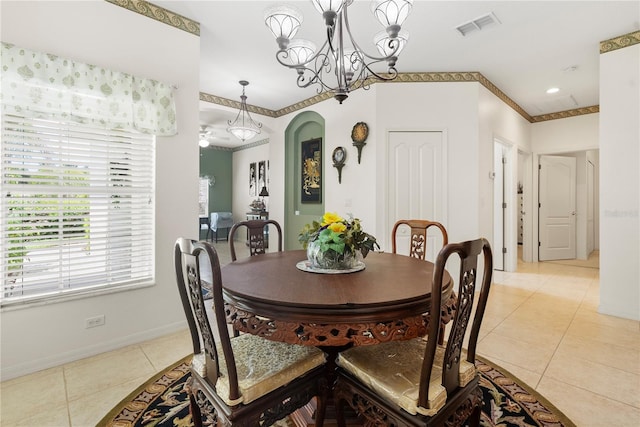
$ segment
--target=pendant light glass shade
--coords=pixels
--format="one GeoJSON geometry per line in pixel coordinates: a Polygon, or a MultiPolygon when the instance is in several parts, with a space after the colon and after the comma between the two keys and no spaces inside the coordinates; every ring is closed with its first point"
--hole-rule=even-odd
{"type": "MultiPolygon", "coordinates": [[[[353,76],[354,73],[356,73],[361,64],[361,60],[358,54],[354,49],[344,50],[344,69],[347,74],[353,76]]],[[[351,80],[351,78],[348,79],[351,80]]]]}
{"type": "Polygon", "coordinates": [[[372,3],[372,11],[375,16],[382,25],[387,28],[394,26],[401,26],[409,15],[413,4],[413,0],[377,0],[372,3]]]}
{"type": "Polygon", "coordinates": [[[242,80],[238,83],[244,88],[241,97],[241,103],[239,111],[234,121],[229,120],[227,131],[231,133],[243,142],[254,137],[261,132],[262,124],[254,121],[251,117],[247,108],[245,91],[245,87],[250,83],[248,81],[242,80]]]}
{"type": "Polygon", "coordinates": [[[289,60],[291,65],[299,65],[308,62],[310,58],[312,58],[315,53],[316,49],[316,45],[308,40],[300,39],[294,39],[290,41],[288,48],[289,60]]]}
{"type": "Polygon", "coordinates": [[[382,31],[377,34],[374,38],[374,43],[378,49],[381,55],[386,56],[392,56],[397,57],[403,49],[407,42],[409,37],[408,33],[405,31],[400,31],[395,39],[393,39],[388,35],[386,31],[382,31]]]}
{"type": "MultiPolygon", "coordinates": [[[[326,12],[332,12],[336,14],[340,12],[345,2],[345,0],[311,0],[316,9],[322,14],[326,12]]],[[[347,0],[350,4],[352,1],[347,0]]]]}
{"type": "Polygon", "coordinates": [[[303,16],[299,10],[289,5],[278,5],[270,8],[266,10],[264,15],[265,21],[265,25],[269,28],[276,39],[281,49],[286,49],[287,46],[290,40],[295,36],[303,21],[303,16]]]}

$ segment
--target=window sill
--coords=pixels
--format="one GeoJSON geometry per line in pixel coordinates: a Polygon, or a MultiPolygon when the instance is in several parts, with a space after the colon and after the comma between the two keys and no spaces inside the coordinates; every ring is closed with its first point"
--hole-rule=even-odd
{"type": "Polygon", "coordinates": [[[99,287],[86,289],[72,290],[67,291],[54,295],[39,296],[13,301],[2,301],[0,304],[0,312],[5,312],[42,306],[52,304],[62,303],[75,300],[95,297],[109,294],[136,290],[155,286],[155,281],[149,281],[132,284],[120,285],[121,286],[99,287]]]}

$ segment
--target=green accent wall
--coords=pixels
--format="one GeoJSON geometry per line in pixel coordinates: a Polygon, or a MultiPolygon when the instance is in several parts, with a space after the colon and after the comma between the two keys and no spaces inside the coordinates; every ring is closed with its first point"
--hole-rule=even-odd
{"type": "Polygon", "coordinates": [[[215,176],[215,184],[209,187],[209,212],[232,212],[232,176],[233,153],[231,150],[217,149],[213,147],[200,148],[200,171],[199,176],[215,176]]]}
{"type": "Polygon", "coordinates": [[[324,160],[327,155],[325,150],[324,131],[325,122],[323,117],[314,111],[306,111],[296,116],[290,123],[285,132],[285,224],[286,228],[284,246],[285,250],[301,249],[302,245],[298,241],[298,234],[305,224],[321,218],[324,213],[325,187],[325,179],[324,160]],[[301,142],[315,138],[322,138],[322,177],[321,182],[322,188],[321,203],[301,203],[301,142]],[[295,215],[296,211],[300,214],[295,215]]]}

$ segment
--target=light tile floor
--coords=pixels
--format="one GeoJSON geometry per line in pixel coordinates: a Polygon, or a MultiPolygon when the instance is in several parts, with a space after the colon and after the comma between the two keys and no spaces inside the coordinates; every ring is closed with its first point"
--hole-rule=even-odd
{"type": "MultiPolygon", "coordinates": [[[[535,389],[561,410],[578,426],[640,426],[640,322],[611,317],[597,313],[599,297],[599,273],[598,269],[545,263],[519,263],[517,273],[496,272],[478,347],[479,354],[503,367],[535,389]]],[[[93,426],[114,406],[148,378],[191,352],[190,341],[187,330],[1,383],[1,426],[76,427],[93,426]]],[[[215,245],[219,250],[222,265],[229,262],[227,242],[220,242],[215,245]]]]}

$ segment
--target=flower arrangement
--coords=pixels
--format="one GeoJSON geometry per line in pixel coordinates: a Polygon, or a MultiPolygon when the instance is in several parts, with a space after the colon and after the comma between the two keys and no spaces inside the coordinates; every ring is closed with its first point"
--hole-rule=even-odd
{"type": "Polygon", "coordinates": [[[362,230],[360,219],[352,217],[345,219],[332,212],[326,212],[322,218],[322,222],[314,221],[310,224],[306,224],[299,235],[299,240],[307,250],[308,258],[315,267],[339,269],[350,268],[357,259],[358,251],[364,259],[369,252],[379,247],[375,237],[362,230]]]}

